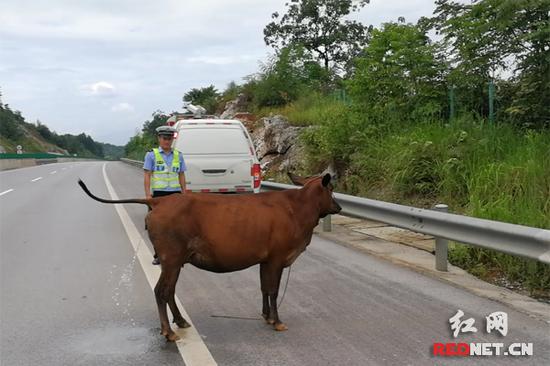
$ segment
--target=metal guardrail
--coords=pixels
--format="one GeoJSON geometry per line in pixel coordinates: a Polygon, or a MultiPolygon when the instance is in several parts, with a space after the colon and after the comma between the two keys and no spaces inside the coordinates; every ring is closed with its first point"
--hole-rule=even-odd
{"type": "MultiPolygon", "coordinates": [[[[373,220],[420,233],[431,235],[440,240],[446,239],[527,258],[550,264],[550,230],[530,227],[476,218],[443,212],[438,210],[430,210],[390,203],[343,194],[335,193],[335,197],[342,208],[341,215],[373,220]]],[[[261,186],[262,190],[274,191],[300,188],[292,185],[263,181],[261,186]]],[[[142,162],[128,159],[120,159],[125,162],[142,168],[142,162]]],[[[323,222],[325,231],[330,230],[330,218],[323,222]]],[[[446,258],[446,245],[443,250],[446,258]]],[[[438,269],[445,270],[440,264],[438,269]]]]}
{"type": "MultiPolygon", "coordinates": [[[[342,208],[341,214],[349,216],[382,222],[390,225],[433,236],[454,241],[536,260],[550,265],[550,230],[536,228],[470,217],[431,210],[412,207],[342,194],[335,193],[335,197],[342,208]]],[[[262,190],[278,190],[299,188],[291,185],[269,182],[262,182],[262,190]]]]}
{"type": "Polygon", "coordinates": [[[132,159],[121,158],[120,160],[128,164],[139,167],[143,167],[143,161],[131,160],[132,159]]]}

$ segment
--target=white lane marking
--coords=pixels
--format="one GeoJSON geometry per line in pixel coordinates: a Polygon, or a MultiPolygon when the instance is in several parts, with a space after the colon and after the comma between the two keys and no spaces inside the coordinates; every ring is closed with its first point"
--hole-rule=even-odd
{"type": "MultiPolygon", "coordinates": [[[[191,325],[191,327],[184,329],[177,328],[173,330],[181,337],[180,341],[176,342],[177,347],[184,361],[186,366],[213,366],[217,364],[212,355],[206,346],[202,338],[197,331],[190,318],[177,296],[176,295],[175,301],[183,316],[191,325]]],[[[153,290],[160,275],[160,268],[151,264],[152,253],[146,245],[139,245],[143,238],[131,219],[123,205],[119,204],[115,204],[116,210],[120,218],[142,268],[150,285],[153,290]]],[[[113,200],[118,200],[119,198],[109,180],[106,171],[106,162],[103,165],[103,174],[106,186],[110,195],[113,200]]]]}
{"type": "Polygon", "coordinates": [[[57,173],[57,171],[53,171],[49,174],[53,174],[52,175],[57,173]]]}
{"type": "Polygon", "coordinates": [[[11,189],[7,190],[3,192],[0,193],[0,197],[1,196],[3,195],[11,192],[15,190],[14,189],[11,189]]]}
{"type": "Polygon", "coordinates": [[[43,177],[38,177],[36,178],[31,180],[31,182],[35,182],[39,180],[43,179],[43,177]]]}

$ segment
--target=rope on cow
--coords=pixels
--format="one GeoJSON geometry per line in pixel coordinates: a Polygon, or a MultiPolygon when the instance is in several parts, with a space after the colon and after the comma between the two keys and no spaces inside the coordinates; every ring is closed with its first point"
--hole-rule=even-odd
{"type": "Polygon", "coordinates": [[[282,297],[281,296],[281,301],[279,303],[277,307],[279,309],[282,305],[283,301],[285,297],[286,292],[289,281],[290,273],[291,269],[291,265],[290,267],[289,265],[287,275],[287,279],[285,285],[285,286],[282,297]]]}
{"type": "Polygon", "coordinates": [[[222,315],[218,315],[214,314],[210,317],[219,318],[233,319],[246,320],[260,320],[263,318],[257,317],[248,317],[238,316],[222,315]]]}
{"type": "MultiPolygon", "coordinates": [[[[247,317],[241,316],[221,315],[214,314],[210,317],[219,318],[233,319],[246,320],[260,320],[263,318],[257,317],[247,317]]],[[[288,270],[287,277],[281,300],[277,306],[278,310],[281,306],[285,297],[285,296],[289,281],[291,267],[289,265],[288,270]]]]}

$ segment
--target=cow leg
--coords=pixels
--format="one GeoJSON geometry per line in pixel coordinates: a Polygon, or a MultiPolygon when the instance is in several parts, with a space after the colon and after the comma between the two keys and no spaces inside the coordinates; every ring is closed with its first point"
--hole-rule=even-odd
{"type": "MultiPolygon", "coordinates": [[[[269,266],[267,263],[264,275],[265,281],[262,281],[262,293],[264,288],[264,282],[265,284],[265,289],[268,295],[269,299],[269,311],[266,320],[269,324],[272,324],[275,330],[279,331],[283,331],[289,329],[286,325],[280,321],[278,314],[277,304],[277,300],[281,276],[283,270],[282,266],[269,266]]],[[[264,307],[267,302],[264,296],[264,307]]]]}
{"type": "Polygon", "coordinates": [[[263,301],[262,310],[262,316],[267,322],[269,315],[269,295],[266,293],[262,293],[262,303],[263,301]]]}
{"type": "Polygon", "coordinates": [[[169,323],[167,311],[167,305],[170,299],[174,297],[175,290],[175,286],[181,266],[171,263],[162,263],[161,274],[154,291],[157,303],[161,325],[161,334],[165,336],[168,341],[176,341],[181,338],[175,334],[171,328],[169,323]]]}
{"type": "Polygon", "coordinates": [[[269,293],[267,280],[268,276],[267,271],[268,268],[266,263],[260,263],[260,277],[262,297],[262,303],[263,301],[262,310],[262,316],[267,322],[269,315],[269,293]]]}
{"type": "Polygon", "coordinates": [[[177,306],[175,301],[174,296],[173,296],[169,299],[168,304],[172,313],[174,317],[173,322],[174,323],[180,328],[187,328],[191,326],[183,317],[180,312],[177,306]]]}
{"type": "MultiPolygon", "coordinates": [[[[174,315],[173,323],[178,324],[176,325],[180,328],[186,328],[190,327],[190,324],[185,320],[181,314],[179,309],[176,304],[175,299],[175,293],[172,293],[169,299],[168,300],[168,304],[172,313],[173,317],[174,315]]],[[[178,269],[178,276],[179,278],[179,273],[180,271],[178,269]]],[[[177,283],[177,279],[176,277],[176,281],[177,283]]]]}

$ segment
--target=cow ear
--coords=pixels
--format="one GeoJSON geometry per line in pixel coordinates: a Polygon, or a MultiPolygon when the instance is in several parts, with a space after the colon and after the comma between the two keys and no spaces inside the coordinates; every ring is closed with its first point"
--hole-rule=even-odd
{"type": "Polygon", "coordinates": [[[305,184],[305,179],[289,172],[287,174],[290,179],[295,185],[302,186],[305,184]]]}
{"type": "Polygon", "coordinates": [[[325,187],[327,187],[331,180],[331,175],[328,173],[324,175],[322,179],[322,185],[325,187]]]}

